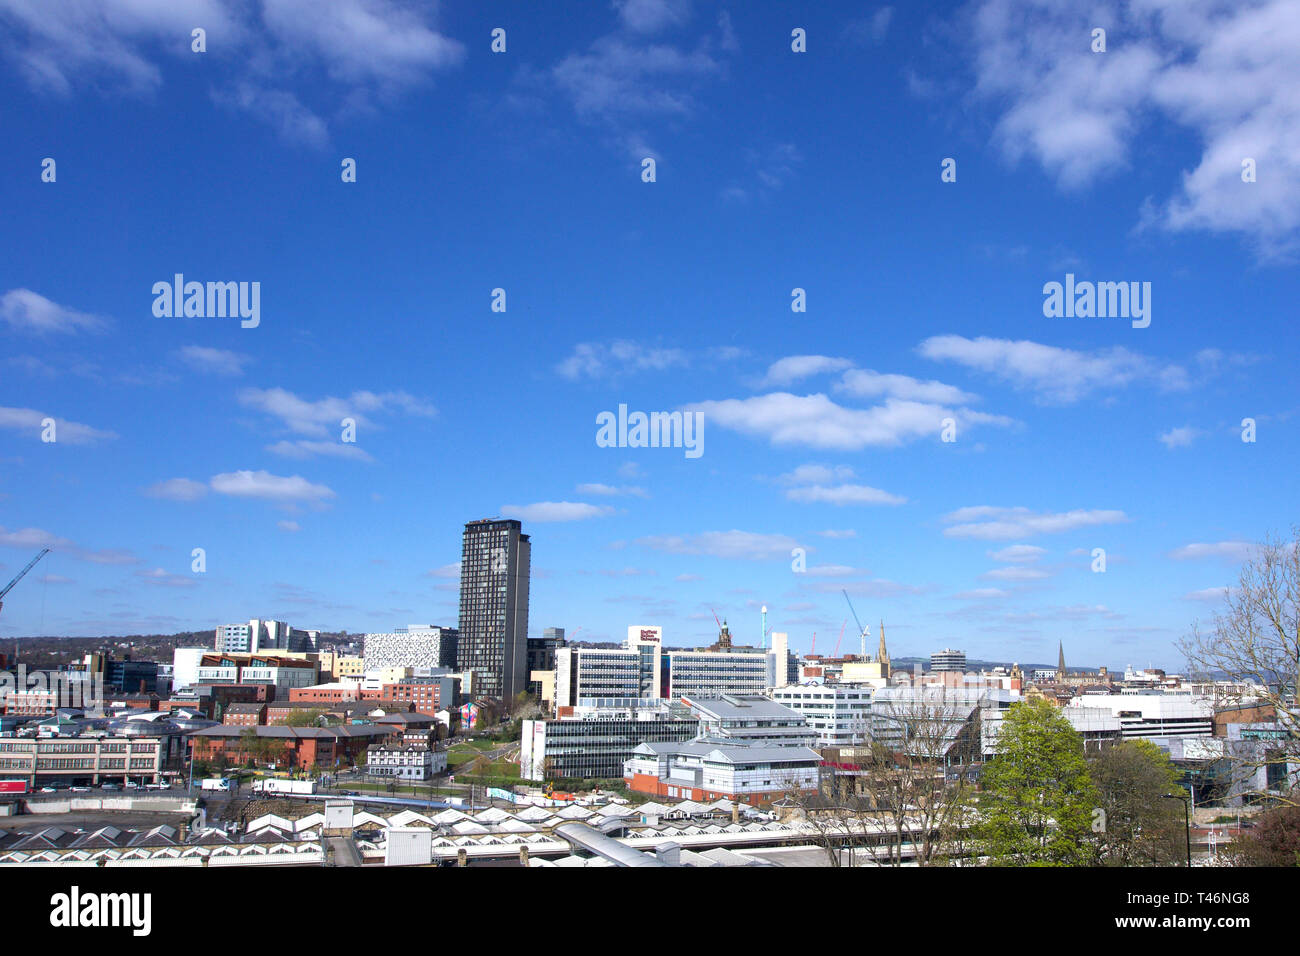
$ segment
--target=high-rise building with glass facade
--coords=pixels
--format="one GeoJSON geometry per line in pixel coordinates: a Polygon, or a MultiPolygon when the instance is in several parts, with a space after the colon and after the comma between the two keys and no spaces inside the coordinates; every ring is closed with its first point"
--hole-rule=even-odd
{"type": "Polygon", "coordinates": [[[472,689],[474,696],[508,700],[526,689],[528,679],[527,664],[528,647],[527,640],[531,547],[528,535],[523,534],[520,521],[512,519],[485,519],[467,523],[463,534],[457,660],[458,669],[473,672],[472,689]]]}

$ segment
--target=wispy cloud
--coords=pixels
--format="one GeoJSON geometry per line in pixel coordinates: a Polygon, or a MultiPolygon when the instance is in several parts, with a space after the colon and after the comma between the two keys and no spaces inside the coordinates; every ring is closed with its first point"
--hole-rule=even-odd
{"type": "Polygon", "coordinates": [[[114,432],[67,420],[33,409],[0,406],[0,429],[9,429],[24,433],[33,440],[39,441],[46,426],[42,423],[47,419],[52,419],[55,424],[54,436],[56,443],[76,445],[91,444],[101,441],[116,439],[118,435],[114,432]]]}
{"type": "Polygon", "coordinates": [[[1122,347],[1087,352],[1046,345],[1026,340],[1013,340],[982,337],[971,339],[955,334],[927,338],[917,349],[927,359],[953,362],[991,375],[1018,388],[1030,390],[1045,401],[1065,403],[1075,402],[1096,392],[1115,389],[1137,382],[1149,382],[1166,389],[1186,388],[1189,383],[1186,371],[1179,365],[1158,363],[1122,347]]]}
{"type": "Polygon", "coordinates": [[[944,516],[943,521],[950,525],[943,531],[947,537],[989,540],[1002,540],[1068,532],[1084,528],[1125,522],[1129,519],[1122,510],[1076,510],[1065,512],[1035,512],[1023,507],[973,506],[959,509],[944,516]]]}
{"type": "Polygon", "coordinates": [[[802,396],[782,391],[749,398],[698,402],[686,406],[686,410],[703,412],[709,424],[722,426],[748,435],[765,438],[777,445],[802,445],[815,448],[849,451],[878,446],[896,446],[924,437],[938,438],[945,418],[953,418],[961,430],[975,425],[1010,426],[1014,421],[1008,417],[963,409],[953,409],[934,404],[890,398],[873,408],[859,409],[842,406],[820,393],[802,396]]]}
{"type": "Polygon", "coordinates": [[[55,333],[94,332],[103,331],[107,326],[106,320],[101,317],[62,306],[28,289],[18,288],[9,291],[0,296],[0,318],[11,330],[39,335],[55,333]]]}
{"type": "Polygon", "coordinates": [[[786,535],[748,532],[734,529],[729,531],[713,531],[687,535],[659,535],[640,538],[637,543],[655,550],[678,554],[748,560],[767,560],[775,558],[789,558],[791,551],[800,545],[796,540],[786,535]]]}
{"type": "Polygon", "coordinates": [[[1169,553],[1170,558],[1177,561],[1198,560],[1214,558],[1237,562],[1249,560],[1256,552],[1258,546],[1251,542],[1239,540],[1231,540],[1210,543],[1194,542],[1178,547],[1169,553]]]}
{"type": "Polygon", "coordinates": [[[177,354],[182,361],[196,370],[224,376],[238,376],[243,374],[245,365],[252,361],[251,357],[234,351],[202,346],[191,345],[181,348],[177,354]]]}
{"type": "Polygon", "coordinates": [[[346,397],[327,397],[316,400],[305,399],[285,389],[276,387],[270,389],[246,388],[239,391],[237,398],[241,405],[260,411],[279,420],[284,427],[300,434],[322,437],[339,432],[343,418],[354,418],[359,428],[376,426],[372,415],[401,412],[418,417],[434,417],[437,410],[427,402],[403,391],[380,393],[357,391],[346,397]]]}
{"type": "Polygon", "coordinates": [[[607,344],[597,343],[581,343],[574,347],[573,353],[556,366],[557,372],[565,378],[572,380],[600,378],[635,371],[660,370],[687,365],[687,354],[680,349],[647,346],[624,339],[607,344]]]}
{"type": "Polygon", "coordinates": [[[613,513],[615,508],[579,502],[551,502],[547,501],[523,505],[503,505],[501,511],[502,516],[533,522],[561,522],[574,521],[606,516],[613,513]]]}

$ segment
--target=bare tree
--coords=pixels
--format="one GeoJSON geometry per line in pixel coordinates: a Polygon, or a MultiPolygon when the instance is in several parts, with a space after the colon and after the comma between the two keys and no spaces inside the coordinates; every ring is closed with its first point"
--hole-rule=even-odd
{"type": "Polygon", "coordinates": [[[888,861],[895,866],[903,864],[905,844],[911,844],[913,859],[922,865],[945,863],[952,854],[954,842],[960,842],[969,822],[970,790],[966,774],[981,752],[979,709],[982,700],[953,694],[945,687],[915,689],[892,698],[874,712],[873,741],[862,764],[861,784],[877,814],[887,823],[892,837],[886,845],[888,861]]]}
{"type": "Polygon", "coordinates": [[[943,865],[966,854],[971,812],[971,788],[966,776],[980,753],[979,698],[953,696],[940,687],[901,694],[876,710],[869,743],[840,752],[844,764],[825,774],[817,794],[788,790],[782,803],[792,807],[813,832],[814,841],[825,850],[832,866],[839,866],[846,852],[850,866],[856,865],[859,848],[867,848],[873,861],[899,866],[909,857],[922,865],[943,865]]]}
{"type": "Polygon", "coordinates": [[[1296,708],[1296,689],[1300,671],[1300,528],[1293,528],[1292,539],[1286,542],[1272,536],[1257,547],[1240,572],[1237,586],[1226,591],[1222,610],[1216,613],[1207,632],[1196,623],[1179,645],[1186,658],[1190,677],[1226,681],[1217,697],[1219,703],[1255,704],[1260,708],[1259,722],[1274,724],[1270,740],[1228,745],[1225,751],[1235,782],[1246,794],[1269,797],[1290,806],[1300,806],[1300,793],[1296,793],[1296,766],[1300,761],[1300,715],[1296,708]],[[1260,770],[1264,771],[1264,786],[1257,785],[1260,770]]]}

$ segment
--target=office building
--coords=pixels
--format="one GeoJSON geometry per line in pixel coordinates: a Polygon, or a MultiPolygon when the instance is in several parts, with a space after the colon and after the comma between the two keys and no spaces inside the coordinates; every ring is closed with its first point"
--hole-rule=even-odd
{"type": "Polygon", "coordinates": [[[1066,707],[1067,712],[1073,708],[1103,709],[1113,714],[1119,721],[1122,740],[1182,737],[1209,737],[1214,735],[1214,708],[1212,700],[1208,698],[1162,693],[1140,694],[1088,694],[1073,698],[1066,707]]]}
{"type": "Polygon", "coordinates": [[[763,744],[767,746],[810,747],[815,743],[816,734],[802,715],[784,704],[760,695],[725,694],[717,697],[683,698],[682,702],[698,719],[698,736],[731,743],[763,744]]]}
{"type": "Polygon", "coordinates": [[[936,672],[965,672],[967,668],[967,659],[964,651],[951,649],[945,649],[931,654],[930,663],[930,670],[936,672]]]}
{"type": "Polygon", "coordinates": [[[278,650],[302,653],[316,650],[318,632],[302,630],[290,627],[286,622],[256,619],[252,619],[245,623],[218,626],[215,630],[214,649],[219,652],[234,653],[254,653],[278,650]]]}
{"type": "Polygon", "coordinates": [[[625,763],[624,780],[630,790],[662,797],[702,802],[722,799],[753,805],[772,801],[795,792],[810,792],[819,787],[821,756],[809,747],[784,747],[753,743],[737,743],[702,737],[688,741],[663,743],[647,742],[638,745],[625,763]]]}
{"type": "Polygon", "coordinates": [[[771,693],[772,700],[799,714],[816,734],[815,747],[848,747],[863,744],[869,739],[871,722],[871,701],[875,688],[871,685],[831,684],[827,685],[810,683],[776,688],[771,693]]]}
{"type": "Polygon", "coordinates": [[[685,741],[698,734],[699,720],[686,706],[665,701],[626,699],[591,700],[587,706],[568,709],[563,719],[524,720],[521,737],[520,764],[521,778],[532,780],[562,778],[617,779],[623,777],[623,764],[641,742],[685,741]]]}
{"type": "Polygon", "coordinates": [[[299,657],[252,653],[203,654],[197,669],[197,684],[268,684],[283,694],[292,688],[310,687],[318,683],[319,662],[299,657]]]}
{"type": "Polygon", "coordinates": [[[544,630],[542,638],[529,638],[527,642],[527,656],[528,692],[535,697],[541,699],[546,696],[542,683],[548,679],[543,675],[548,672],[554,673],[556,665],[556,651],[566,646],[564,628],[549,627],[544,630]]]}
{"type": "Polygon", "coordinates": [[[463,532],[457,665],[459,670],[472,672],[474,693],[483,697],[508,700],[527,688],[527,642],[531,544],[519,521],[511,519],[485,519],[467,523],[463,532]]]}
{"type": "Polygon", "coordinates": [[[457,664],[459,637],[457,629],[427,625],[411,625],[397,628],[392,632],[366,634],[363,643],[363,670],[367,672],[393,667],[455,668],[457,664]]]}

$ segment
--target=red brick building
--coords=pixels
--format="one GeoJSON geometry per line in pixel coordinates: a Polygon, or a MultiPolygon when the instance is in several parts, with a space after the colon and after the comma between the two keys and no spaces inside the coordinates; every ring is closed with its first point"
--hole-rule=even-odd
{"type": "Polygon", "coordinates": [[[232,726],[257,726],[266,724],[267,705],[263,703],[250,703],[233,703],[228,706],[223,717],[222,724],[232,726]]]}
{"type": "Polygon", "coordinates": [[[251,760],[258,766],[274,763],[279,769],[332,769],[337,766],[364,764],[367,746],[382,740],[392,732],[390,727],[371,725],[345,725],[327,728],[274,726],[249,727],[222,725],[200,730],[191,737],[194,761],[219,762],[224,759],[228,765],[243,766],[251,760]]]}

